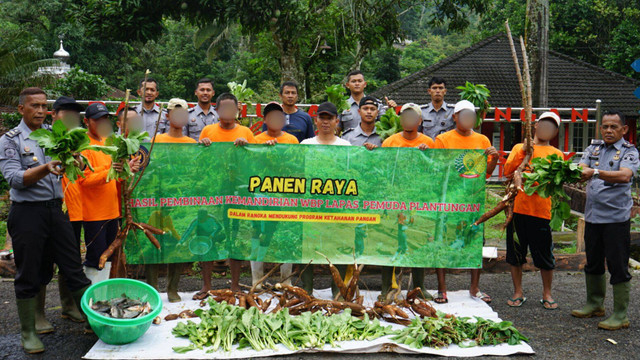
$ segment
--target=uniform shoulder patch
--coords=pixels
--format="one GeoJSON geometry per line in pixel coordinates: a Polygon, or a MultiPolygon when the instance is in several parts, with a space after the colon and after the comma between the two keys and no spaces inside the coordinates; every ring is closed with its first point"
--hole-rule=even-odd
{"type": "Polygon", "coordinates": [[[188,112],[193,112],[195,109],[195,105],[194,107],[190,107],[188,110],[188,112]]]}
{"type": "Polygon", "coordinates": [[[450,108],[455,108],[455,104],[447,104],[446,106],[450,108]]]}
{"type": "Polygon", "coordinates": [[[344,131],[343,132],[342,134],[343,136],[353,131],[354,129],[355,128],[350,128],[344,131]]]}
{"type": "Polygon", "coordinates": [[[5,134],[8,138],[12,138],[21,133],[21,130],[18,128],[14,128],[10,130],[5,134]]]}
{"type": "Polygon", "coordinates": [[[622,146],[626,148],[633,148],[634,146],[634,145],[628,142],[624,142],[622,146]]]}
{"type": "Polygon", "coordinates": [[[603,145],[604,143],[605,142],[601,139],[592,139],[591,144],[592,145],[603,145]]]}
{"type": "Polygon", "coordinates": [[[43,124],[42,127],[43,128],[47,130],[52,130],[52,126],[48,124],[43,124]]]}

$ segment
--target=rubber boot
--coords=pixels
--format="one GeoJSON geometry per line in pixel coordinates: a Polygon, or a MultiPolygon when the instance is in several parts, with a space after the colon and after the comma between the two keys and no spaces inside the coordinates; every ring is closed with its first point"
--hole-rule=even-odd
{"type": "Polygon", "coordinates": [[[425,268],[412,268],[411,273],[412,271],[412,289],[419,287],[421,290],[422,298],[426,300],[432,300],[433,298],[430,293],[426,291],[424,284],[425,272],[425,268]]]}
{"type": "Polygon", "coordinates": [[[67,286],[66,279],[62,273],[60,272],[58,276],[58,282],[59,292],[61,304],[61,318],[68,319],[74,322],[85,322],[80,311],[76,305],[67,286]]]}
{"type": "Polygon", "coordinates": [[[385,299],[392,287],[392,279],[393,275],[394,267],[388,266],[382,266],[381,269],[381,293],[380,297],[381,299],[385,299]]]}
{"type": "Polygon", "coordinates": [[[280,270],[281,280],[281,281],[284,285],[291,286],[291,277],[293,264],[289,263],[285,264],[281,264],[280,270]]]}
{"type": "Polygon", "coordinates": [[[181,298],[178,293],[178,287],[181,274],[182,270],[182,264],[177,263],[168,264],[167,283],[167,291],[168,299],[170,303],[180,302],[181,298]]]}
{"type": "MultiPolygon", "coordinates": [[[[264,276],[264,264],[263,262],[255,261],[251,261],[250,263],[251,267],[252,281],[252,285],[256,285],[260,279],[264,276]]],[[[262,287],[263,286],[259,285],[255,288],[261,291],[262,287]]]]}
{"type": "Polygon", "coordinates": [[[582,318],[599,317],[604,316],[605,312],[603,305],[606,292],[606,277],[603,273],[602,275],[585,274],[587,301],[585,306],[581,309],[572,311],[571,315],[575,317],[582,318]]]}
{"type": "Polygon", "coordinates": [[[159,291],[158,284],[158,278],[159,268],[158,264],[146,264],[145,267],[145,281],[157,291],[159,291]]]}
{"type": "MultiPolygon", "coordinates": [[[[71,292],[71,295],[78,309],[81,309],[81,300],[84,293],[89,287],[89,286],[84,287],[84,288],[71,292]]],[[[84,330],[85,334],[89,334],[93,333],[93,330],[87,320],[86,314],[82,311],[80,311],[80,312],[82,316],[85,321],[85,325],[84,330]]]]}
{"type": "Polygon", "coordinates": [[[44,352],[44,345],[37,335],[35,325],[35,317],[36,307],[38,306],[36,297],[32,298],[26,299],[17,299],[18,315],[19,315],[21,330],[21,343],[25,352],[32,354],[44,352]]]}
{"type": "Polygon", "coordinates": [[[617,330],[630,327],[630,323],[627,315],[627,311],[629,303],[630,283],[629,281],[613,285],[613,297],[614,303],[613,314],[607,319],[598,324],[598,328],[609,330],[617,330]]]}
{"type": "Polygon", "coordinates": [[[35,312],[35,325],[37,334],[44,334],[53,332],[54,328],[52,324],[46,319],[45,312],[46,286],[41,286],[40,291],[36,297],[36,304],[37,304],[35,312]]]}
{"type": "Polygon", "coordinates": [[[260,245],[260,239],[258,238],[251,238],[251,252],[249,258],[249,260],[257,260],[258,258],[258,249],[260,245]]]}
{"type": "Polygon", "coordinates": [[[313,291],[314,268],[314,264],[310,264],[307,266],[305,265],[301,265],[303,269],[300,275],[301,280],[302,284],[302,288],[310,295],[312,295],[313,291]],[[304,267],[306,266],[306,270],[304,267]]]}
{"type": "MultiPolygon", "coordinates": [[[[345,281],[345,275],[347,271],[347,266],[349,265],[335,265],[335,266],[338,270],[346,286],[347,286],[347,282],[345,281]]],[[[332,278],[331,285],[332,297],[334,300],[338,294],[339,296],[340,292],[337,286],[333,280],[332,278]]]]}

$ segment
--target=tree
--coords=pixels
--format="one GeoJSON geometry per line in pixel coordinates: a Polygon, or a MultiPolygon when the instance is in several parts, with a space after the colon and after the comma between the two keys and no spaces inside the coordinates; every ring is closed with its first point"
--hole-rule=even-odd
{"type": "Polygon", "coordinates": [[[525,39],[527,48],[527,52],[530,63],[533,101],[533,106],[540,107],[546,107],[548,100],[548,64],[549,42],[549,0],[527,0],[526,30],[525,39]]]}

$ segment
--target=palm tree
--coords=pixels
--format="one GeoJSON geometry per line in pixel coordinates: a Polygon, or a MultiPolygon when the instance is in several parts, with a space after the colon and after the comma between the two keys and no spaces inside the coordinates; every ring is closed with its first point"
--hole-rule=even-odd
{"type": "Polygon", "coordinates": [[[42,59],[37,49],[33,44],[29,35],[25,31],[12,34],[0,34],[0,104],[15,106],[18,104],[18,95],[23,88],[31,86],[37,86],[41,87],[51,84],[57,79],[54,75],[37,72],[40,67],[52,66],[60,63],[57,59],[42,59]]]}

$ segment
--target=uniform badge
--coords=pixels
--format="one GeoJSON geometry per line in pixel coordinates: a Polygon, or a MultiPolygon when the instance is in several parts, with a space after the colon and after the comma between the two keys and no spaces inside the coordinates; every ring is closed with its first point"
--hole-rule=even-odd
{"type": "Polygon", "coordinates": [[[618,150],[616,153],[616,154],[613,159],[613,160],[617,160],[616,161],[620,159],[620,152],[622,151],[618,150]]]}
{"type": "Polygon", "coordinates": [[[25,146],[24,149],[25,152],[30,152],[30,148],[27,146],[25,146]]]}
{"type": "Polygon", "coordinates": [[[32,158],[34,162],[37,162],[38,160],[37,156],[35,156],[32,158]]]}
{"type": "Polygon", "coordinates": [[[15,156],[16,154],[16,153],[15,149],[11,148],[12,147],[8,147],[4,149],[4,153],[7,158],[11,158],[15,156]]]}

